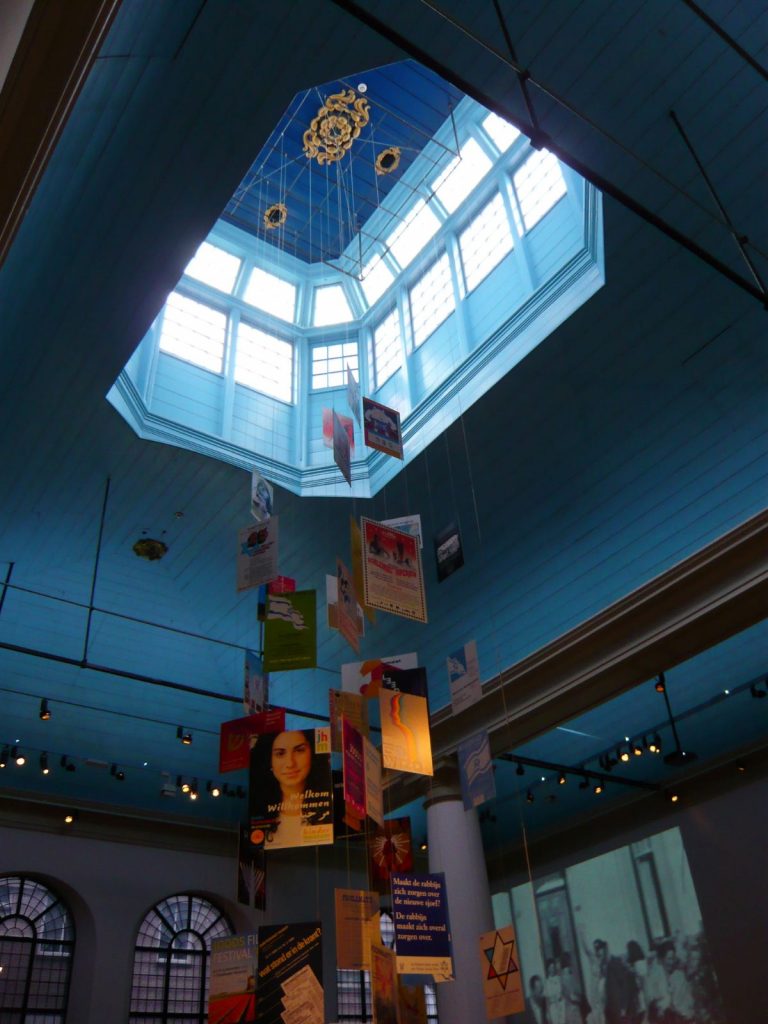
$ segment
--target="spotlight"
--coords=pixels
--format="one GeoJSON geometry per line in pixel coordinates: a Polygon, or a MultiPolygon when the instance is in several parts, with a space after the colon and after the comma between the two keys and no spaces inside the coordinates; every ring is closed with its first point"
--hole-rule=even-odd
{"type": "Polygon", "coordinates": [[[588,788],[589,784],[589,779],[585,774],[579,784],[579,788],[583,790],[588,788]]]}
{"type": "Polygon", "coordinates": [[[593,791],[596,795],[600,795],[603,791],[604,788],[602,780],[597,779],[595,783],[593,791]]]}
{"type": "Polygon", "coordinates": [[[426,839],[425,839],[420,843],[419,848],[421,852],[426,852],[428,849],[428,843],[426,839]]]}
{"type": "Polygon", "coordinates": [[[239,784],[236,789],[235,794],[237,798],[244,799],[246,795],[244,788],[239,784]]]}
{"type": "Polygon", "coordinates": [[[0,768],[5,768],[7,765],[9,757],[9,749],[7,745],[2,748],[2,752],[0,755],[0,768]]]}
{"type": "Polygon", "coordinates": [[[198,800],[198,786],[197,779],[193,779],[193,780],[189,788],[189,795],[191,800],[198,800]]]}
{"type": "Polygon", "coordinates": [[[529,804],[533,803],[535,798],[531,790],[527,790],[526,800],[529,804]]]}
{"type": "Polygon", "coordinates": [[[11,751],[11,757],[17,766],[22,767],[26,762],[26,756],[20,752],[18,746],[14,745],[11,751]]]}
{"type": "Polygon", "coordinates": [[[217,798],[221,795],[221,788],[216,784],[214,784],[209,781],[207,784],[207,791],[212,797],[217,798]]]}
{"type": "Polygon", "coordinates": [[[48,775],[50,772],[48,761],[48,756],[46,752],[43,752],[40,756],[40,770],[43,775],[48,775]]]}
{"type": "Polygon", "coordinates": [[[184,745],[191,745],[193,740],[191,731],[184,729],[181,725],[177,729],[177,739],[184,745]]]}
{"type": "Polygon", "coordinates": [[[558,780],[558,784],[561,785],[565,785],[567,781],[567,779],[565,773],[561,772],[559,775],[558,780]]]}
{"type": "Polygon", "coordinates": [[[516,774],[519,776],[523,776],[525,772],[524,773],[524,768],[522,764],[519,762],[517,763],[516,774]]]}
{"type": "Polygon", "coordinates": [[[633,741],[631,748],[632,752],[635,756],[641,756],[643,752],[642,747],[639,742],[633,741]]]}
{"type": "Polygon", "coordinates": [[[768,697],[768,682],[763,681],[763,689],[761,689],[759,683],[753,683],[750,687],[750,692],[753,698],[760,699],[768,697]]]}
{"type": "Polygon", "coordinates": [[[65,814],[64,821],[65,825],[72,825],[77,819],[77,811],[70,811],[65,814]]]}
{"type": "Polygon", "coordinates": [[[39,717],[41,721],[46,721],[50,720],[52,716],[47,699],[42,699],[40,704],[39,717]]]}
{"type": "Polygon", "coordinates": [[[73,773],[76,769],[76,765],[69,759],[68,755],[62,755],[60,762],[61,767],[66,770],[73,773]]]}
{"type": "Polygon", "coordinates": [[[668,800],[672,803],[677,803],[679,799],[679,795],[675,792],[669,792],[667,795],[668,800]]]}
{"type": "Polygon", "coordinates": [[[661,752],[661,742],[659,734],[655,733],[653,737],[646,741],[646,746],[650,753],[657,754],[661,752]]]}
{"type": "Polygon", "coordinates": [[[186,794],[190,793],[191,788],[190,784],[186,781],[181,781],[179,787],[182,793],[186,794]]]}
{"type": "Polygon", "coordinates": [[[118,781],[124,781],[125,777],[125,772],[117,766],[114,762],[111,766],[111,775],[118,781]]]}
{"type": "Polygon", "coordinates": [[[656,692],[660,693],[664,693],[666,689],[665,677],[663,672],[657,676],[655,684],[655,688],[656,692]]]}
{"type": "Polygon", "coordinates": [[[746,771],[746,765],[742,762],[741,761],[736,763],[736,770],[740,773],[745,773],[746,771]]]}
{"type": "Polygon", "coordinates": [[[617,756],[620,761],[624,763],[629,762],[630,758],[630,753],[629,749],[621,746],[617,747],[617,756]]]}

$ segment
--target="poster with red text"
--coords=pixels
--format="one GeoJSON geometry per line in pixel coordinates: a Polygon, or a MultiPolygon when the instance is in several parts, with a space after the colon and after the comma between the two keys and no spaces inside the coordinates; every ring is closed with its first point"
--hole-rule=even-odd
{"type": "Polygon", "coordinates": [[[361,521],[363,537],[363,566],[364,600],[365,605],[423,623],[427,621],[426,601],[422,569],[421,555],[417,538],[364,517],[361,521]]]}

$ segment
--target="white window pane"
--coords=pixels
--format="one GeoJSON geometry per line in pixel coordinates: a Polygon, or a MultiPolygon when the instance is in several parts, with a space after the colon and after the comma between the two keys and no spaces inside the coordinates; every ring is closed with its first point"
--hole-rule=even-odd
{"type": "Polygon", "coordinates": [[[341,285],[332,285],[315,289],[315,305],[313,322],[314,326],[324,326],[349,322],[353,317],[348,301],[341,285]]]}
{"type": "Polygon", "coordinates": [[[481,125],[490,137],[501,153],[505,152],[520,135],[518,129],[496,114],[491,112],[486,116],[481,125]]]}
{"type": "Polygon", "coordinates": [[[164,313],[159,346],[160,350],[216,373],[222,372],[227,316],[222,312],[174,291],[168,298],[164,313]]]}
{"type": "Polygon", "coordinates": [[[386,245],[402,269],[406,267],[436,233],[440,226],[440,222],[432,209],[420,198],[406,215],[402,224],[387,238],[386,245]]]}
{"type": "Polygon", "coordinates": [[[380,256],[376,257],[363,268],[361,284],[365,297],[369,305],[373,305],[381,296],[393,281],[393,274],[380,256]]]}
{"type": "Polygon", "coordinates": [[[469,139],[462,145],[459,156],[453,159],[432,185],[437,196],[449,213],[454,212],[481,180],[491,167],[491,161],[474,139],[469,139]]]}
{"type": "Polygon", "coordinates": [[[293,322],[295,316],[296,288],[292,283],[285,280],[256,267],[252,271],[243,297],[246,302],[275,316],[286,321],[293,322]]]}
{"type": "Polygon", "coordinates": [[[313,390],[324,388],[346,386],[347,380],[347,366],[358,377],[358,348],[357,343],[346,342],[337,344],[313,346],[312,351],[312,386],[313,390]]]}
{"type": "Polygon", "coordinates": [[[567,191],[561,168],[556,158],[546,150],[540,150],[531,155],[515,174],[513,180],[525,228],[529,230],[544,216],[567,191]]]}
{"type": "Polygon", "coordinates": [[[208,242],[203,242],[198,249],[196,254],[185,269],[185,274],[227,293],[231,293],[234,286],[241,263],[239,258],[208,242]]]}
{"type": "Polygon", "coordinates": [[[459,237],[459,242],[467,292],[476,287],[513,248],[513,238],[501,194],[497,193],[495,197],[481,210],[459,237]]]}
{"type": "Polygon", "coordinates": [[[421,345],[450,314],[455,309],[455,299],[448,256],[445,252],[422,276],[409,291],[409,297],[415,347],[421,345]]]}
{"type": "Polygon", "coordinates": [[[376,386],[380,387],[402,366],[402,348],[400,332],[400,323],[398,311],[396,307],[374,330],[374,362],[376,386]]]}
{"type": "Polygon", "coordinates": [[[241,321],[238,331],[236,360],[234,377],[236,382],[287,402],[293,401],[293,345],[289,342],[266,333],[241,321]]]}

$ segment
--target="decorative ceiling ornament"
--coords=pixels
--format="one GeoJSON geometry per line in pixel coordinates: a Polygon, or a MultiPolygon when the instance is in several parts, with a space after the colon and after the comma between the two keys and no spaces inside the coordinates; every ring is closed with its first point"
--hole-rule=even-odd
{"type": "Polygon", "coordinates": [[[351,147],[354,140],[359,137],[362,129],[369,121],[369,104],[367,99],[361,96],[357,97],[354,88],[328,96],[303,136],[304,154],[310,159],[315,158],[320,165],[339,161],[351,147]]]}
{"type": "Polygon", "coordinates": [[[401,154],[401,149],[395,145],[382,151],[377,155],[375,163],[375,170],[377,175],[385,175],[391,173],[396,170],[399,165],[401,154]]]}
{"type": "Polygon", "coordinates": [[[142,537],[133,546],[134,553],[139,557],[152,561],[161,559],[168,552],[168,547],[163,541],[155,539],[142,537]]]}
{"type": "Polygon", "coordinates": [[[275,203],[266,210],[264,214],[264,223],[267,230],[274,230],[280,227],[286,222],[288,213],[287,207],[282,203],[275,203]]]}

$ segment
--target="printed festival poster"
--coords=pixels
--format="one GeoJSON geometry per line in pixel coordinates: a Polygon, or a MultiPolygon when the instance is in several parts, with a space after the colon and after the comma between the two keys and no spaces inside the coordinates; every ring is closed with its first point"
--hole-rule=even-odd
{"type": "Polygon", "coordinates": [[[322,980],[322,925],[318,922],[263,926],[259,928],[258,971],[258,1024],[325,1024],[324,995],[322,980]]]}
{"type": "Polygon", "coordinates": [[[514,929],[511,924],[506,927],[482,934],[479,941],[479,950],[487,1018],[491,1020],[523,1012],[525,1004],[514,929]]]}
{"type": "Polygon", "coordinates": [[[482,688],[480,680],[479,664],[476,641],[473,640],[448,655],[447,662],[452,710],[455,715],[478,701],[482,696],[482,688]]]}
{"type": "Polygon", "coordinates": [[[346,718],[342,718],[342,764],[345,802],[349,805],[354,815],[363,818],[366,814],[366,794],[363,737],[346,718]]]}
{"type": "Polygon", "coordinates": [[[376,402],[369,398],[363,396],[364,440],[365,445],[369,447],[399,459],[403,459],[403,445],[399,412],[393,409],[376,402]]]}
{"type": "Polygon", "coordinates": [[[368,891],[336,888],[335,893],[336,955],[338,969],[361,970],[370,970],[370,948],[373,941],[380,942],[379,897],[377,893],[368,891]]]}
{"type": "Polygon", "coordinates": [[[347,663],[341,666],[342,689],[349,692],[362,694],[367,700],[378,696],[384,674],[391,669],[407,669],[416,668],[418,664],[418,656],[414,651],[409,653],[367,660],[363,662],[347,663]]]}
{"type": "Polygon", "coordinates": [[[418,540],[420,549],[423,549],[423,539],[420,513],[391,519],[380,520],[384,525],[389,526],[402,532],[409,534],[418,540]]]}
{"type": "Polygon", "coordinates": [[[346,416],[335,412],[335,410],[328,408],[323,408],[322,413],[322,425],[323,443],[326,448],[332,449],[334,446],[334,415],[337,417],[348,437],[350,453],[354,456],[355,450],[355,445],[354,424],[352,418],[346,416]]]}
{"type": "Polygon", "coordinates": [[[385,820],[384,825],[372,831],[368,837],[368,875],[372,889],[384,895],[389,894],[391,887],[391,877],[394,872],[407,873],[412,871],[414,863],[410,817],[401,817],[385,820]]]}
{"type": "Polygon", "coordinates": [[[250,838],[252,844],[265,846],[266,850],[332,844],[334,839],[333,824],[333,788],[330,751],[330,731],[328,727],[314,729],[288,730],[260,737],[250,753],[249,796],[250,838]]]}
{"type": "Polygon", "coordinates": [[[361,695],[341,690],[331,689],[329,693],[329,713],[331,732],[331,751],[338,753],[342,751],[341,722],[342,716],[346,717],[351,724],[364,736],[369,736],[368,705],[366,699],[361,695]]]}
{"type": "Polygon", "coordinates": [[[362,609],[365,616],[371,624],[375,624],[376,618],[375,610],[364,604],[364,591],[362,534],[358,522],[354,516],[350,516],[350,546],[353,581],[358,602],[362,609]]]}
{"type": "Polygon", "coordinates": [[[264,523],[271,518],[273,511],[273,486],[262,477],[258,470],[254,469],[252,473],[251,490],[251,514],[257,523],[264,523]]]}
{"type": "Polygon", "coordinates": [[[379,694],[379,704],[382,734],[383,767],[412,773],[431,776],[433,772],[429,713],[426,684],[426,670],[418,669],[398,670],[385,674],[379,694]],[[386,688],[393,681],[397,689],[386,688]]]}
{"type": "Polygon", "coordinates": [[[437,576],[438,582],[442,582],[448,577],[464,565],[464,558],[460,532],[456,522],[451,524],[434,534],[434,542],[437,576]]]}
{"type": "Polygon", "coordinates": [[[482,731],[459,744],[458,755],[462,796],[464,807],[468,810],[496,797],[495,779],[490,748],[488,731],[482,731]]]}
{"type": "Polygon", "coordinates": [[[453,974],[450,933],[444,873],[407,875],[392,873],[392,906],[397,954],[397,971],[401,974],[431,975],[437,983],[452,980],[453,974]]]}
{"type": "Polygon", "coordinates": [[[369,817],[380,826],[384,826],[383,807],[382,778],[382,768],[381,751],[364,735],[363,740],[365,778],[366,809],[369,817]]]}
{"type": "Polygon", "coordinates": [[[333,411],[333,453],[334,461],[347,482],[351,487],[351,453],[352,447],[350,444],[349,436],[342,423],[338,415],[333,411]]]}
{"type": "Polygon", "coordinates": [[[347,364],[347,386],[346,395],[348,405],[360,427],[362,425],[360,408],[361,396],[360,384],[355,378],[351,368],[347,364]]]}
{"type": "Polygon", "coordinates": [[[250,840],[250,829],[246,826],[241,825],[239,831],[238,856],[237,897],[238,902],[254,909],[266,910],[266,859],[263,846],[254,846],[250,840]]]}
{"type": "Polygon", "coordinates": [[[268,674],[264,672],[262,660],[258,653],[250,650],[246,650],[244,662],[244,682],[243,705],[246,715],[251,715],[263,711],[268,701],[268,674]]]}
{"type": "Polygon", "coordinates": [[[342,772],[333,770],[332,774],[334,803],[334,840],[356,838],[360,835],[364,823],[362,819],[354,815],[345,802],[343,792],[343,779],[342,772]]]}
{"type": "Polygon", "coordinates": [[[412,536],[362,516],[363,549],[364,601],[366,605],[420,622],[427,622],[426,601],[420,553],[417,540],[412,536]]]}
{"type": "Polygon", "coordinates": [[[339,630],[356,653],[360,653],[360,621],[358,615],[357,597],[351,575],[345,564],[337,557],[337,613],[339,630]]]}
{"type": "Polygon", "coordinates": [[[269,521],[259,524],[252,524],[241,529],[238,533],[238,548],[236,565],[237,587],[238,592],[265,584],[278,575],[278,516],[273,516],[269,521]]]}
{"type": "Polygon", "coordinates": [[[256,1021],[256,986],[258,951],[257,934],[252,933],[216,939],[211,942],[210,959],[208,1016],[209,1024],[225,1024],[235,1021],[251,1024],[256,1021]]]}
{"type": "Polygon", "coordinates": [[[317,660],[316,643],[316,591],[309,590],[279,595],[268,595],[266,619],[264,630],[264,669],[269,672],[290,670],[316,667],[317,660]]]}
{"type": "Polygon", "coordinates": [[[373,1018],[374,1024],[400,1024],[399,1016],[397,966],[395,954],[392,950],[375,942],[371,947],[371,993],[373,1008],[373,1018]]]}
{"type": "Polygon", "coordinates": [[[285,728],[285,710],[281,708],[273,708],[256,714],[221,723],[220,730],[219,772],[223,773],[249,767],[250,749],[255,738],[264,733],[277,733],[285,728]]]}

